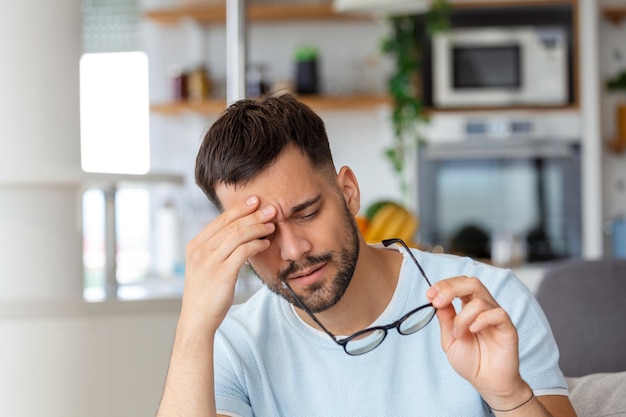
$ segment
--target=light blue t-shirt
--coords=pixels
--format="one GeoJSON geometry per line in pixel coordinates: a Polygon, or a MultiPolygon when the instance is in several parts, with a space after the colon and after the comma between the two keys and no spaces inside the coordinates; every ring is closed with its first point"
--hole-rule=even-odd
{"type": "MultiPolygon", "coordinates": [[[[215,341],[215,383],[218,414],[246,417],[405,417],[426,416],[433,417],[490,416],[490,411],[476,390],[452,369],[441,347],[439,323],[436,316],[424,329],[405,337],[392,328],[382,344],[372,351],[359,356],[349,356],[324,333],[304,323],[287,301],[263,288],[244,304],[233,306],[220,328],[215,341]]],[[[471,259],[414,250],[414,254],[432,282],[460,275],[477,276],[510,315],[519,333],[520,370],[523,378],[538,395],[567,395],[566,383],[558,366],[558,351],[546,318],[527,288],[508,270],[494,268],[471,259]]],[[[428,285],[411,259],[402,251],[404,256],[397,288],[387,308],[372,325],[385,325],[393,322],[412,309],[427,302],[425,295],[428,285]]]]}

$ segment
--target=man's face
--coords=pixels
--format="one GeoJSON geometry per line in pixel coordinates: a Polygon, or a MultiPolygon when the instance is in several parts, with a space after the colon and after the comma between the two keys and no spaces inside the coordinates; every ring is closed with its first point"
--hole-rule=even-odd
{"type": "Polygon", "coordinates": [[[249,264],[264,283],[274,292],[294,303],[291,295],[281,284],[286,280],[302,300],[313,312],[322,312],[335,305],[344,293],[352,278],[358,257],[359,241],[356,226],[353,217],[358,210],[358,186],[351,171],[343,167],[339,175],[329,174],[313,167],[305,156],[294,146],[287,146],[279,156],[275,163],[255,177],[244,186],[233,186],[219,185],[216,190],[225,211],[253,195],[260,197],[261,208],[271,205],[276,208],[275,232],[266,238],[271,242],[268,249],[250,258],[249,264]]]}

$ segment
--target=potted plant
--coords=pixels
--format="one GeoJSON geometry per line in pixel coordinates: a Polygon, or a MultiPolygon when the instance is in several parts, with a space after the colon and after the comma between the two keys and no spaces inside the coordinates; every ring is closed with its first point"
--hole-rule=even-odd
{"type": "Polygon", "coordinates": [[[410,152],[414,152],[421,139],[419,131],[420,124],[428,121],[428,116],[423,101],[421,79],[421,71],[423,63],[423,45],[425,41],[420,25],[426,25],[426,35],[430,36],[446,30],[449,26],[449,5],[448,0],[432,0],[430,8],[425,14],[423,18],[415,14],[407,15],[396,15],[390,17],[390,33],[382,42],[381,48],[384,53],[392,57],[394,69],[388,81],[387,88],[392,100],[392,108],[391,119],[394,137],[392,146],[385,150],[385,155],[390,162],[394,171],[398,177],[400,185],[400,190],[407,205],[409,197],[409,186],[405,170],[410,152]]]}
{"type": "Polygon", "coordinates": [[[296,48],[295,55],[296,72],[295,81],[295,89],[298,94],[319,94],[318,65],[318,50],[316,47],[308,45],[304,45],[296,48]]]}

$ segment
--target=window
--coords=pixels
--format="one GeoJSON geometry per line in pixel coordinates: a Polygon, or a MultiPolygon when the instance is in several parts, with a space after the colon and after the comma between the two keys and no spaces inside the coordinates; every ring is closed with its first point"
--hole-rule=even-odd
{"type": "Polygon", "coordinates": [[[80,62],[81,157],[82,169],[89,172],[144,174],[148,172],[150,167],[149,154],[149,104],[148,81],[148,59],[144,52],[123,52],[109,53],[88,53],[83,55],[80,62]]]}
{"type": "MultiPolygon", "coordinates": [[[[140,50],[139,9],[137,2],[130,0],[84,0],[83,17],[84,54],[80,61],[81,163],[82,169],[87,172],[114,174],[147,174],[150,168],[148,56],[140,50]]],[[[90,301],[102,300],[110,295],[126,298],[142,298],[146,296],[146,280],[155,274],[154,253],[163,250],[153,245],[151,209],[153,186],[131,184],[122,187],[118,181],[110,181],[87,189],[83,195],[83,238],[84,298],[90,301]],[[114,250],[107,249],[107,239],[112,236],[115,242],[114,250]],[[107,275],[113,258],[113,277],[107,275]],[[115,226],[111,235],[111,225],[115,226]]]]}

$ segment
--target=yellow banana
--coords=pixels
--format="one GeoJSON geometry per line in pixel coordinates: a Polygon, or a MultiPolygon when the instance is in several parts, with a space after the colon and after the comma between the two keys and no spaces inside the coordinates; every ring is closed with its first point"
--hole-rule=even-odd
{"type": "Polygon", "coordinates": [[[364,237],[367,243],[375,243],[379,242],[386,237],[385,232],[388,223],[398,211],[398,205],[393,203],[387,203],[377,211],[375,215],[372,219],[367,229],[366,234],[364,237]]]}
{"type": "Polygon", "coordinates": [[[408,244],[414,244],[414,237],[419,225],[419,219],[405,208],[395,203],[388,202],[378,210],[372,219],[364,235],[366,242],[371,243],[377,243],[384,239],[393,238],[400,238],[408,244]]]}
{"type": "Polygon", "coordinates": [[[410,245],[414,242],[414,238],[419,225],[419,221],[417,217],[407,211],[407,217],[402,225],[402,229],[397,232],[397,237],[401,239],[410,245]]]}
{"type": "Polygon", "coordinates": [[[399,234],[403,231],[405,222],[407,222],[410,214],[407,210],[399,206],[394,213],[393,217],[389,219],[384,229],[382,239],[394,238],[399,237],[399,234]]]}

